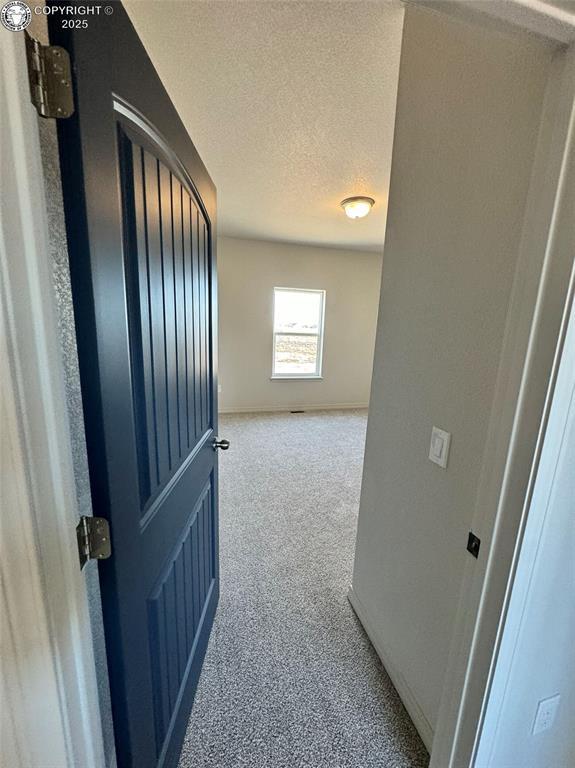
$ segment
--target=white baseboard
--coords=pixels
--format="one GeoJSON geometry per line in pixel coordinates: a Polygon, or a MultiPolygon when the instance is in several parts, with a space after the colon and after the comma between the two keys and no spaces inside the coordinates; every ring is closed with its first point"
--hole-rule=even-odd
{"type": "Polygon", "coordinates": [[[366,608],[358,597],[351,585],[348,591],[348,599],[387,672],[427,749],[430,755],[433,743],[434,731],[422,710],[414,694],[402,674],[392,662],[386,650],[380,633],[376,632],[368,617],[366,608]]]}
{"type": "Polygon", "coordinates": [[[368,403],[341,403],[337,404],[319,404],[309,405],[303,404],[268,406],[230,407],[219,407],[219,413],[224,414],[259,413],[284,412],[289,412],[293,410],[313,411],[326,410],[351,410],[353,409],[364,410],[368,409],[368,403]]]}

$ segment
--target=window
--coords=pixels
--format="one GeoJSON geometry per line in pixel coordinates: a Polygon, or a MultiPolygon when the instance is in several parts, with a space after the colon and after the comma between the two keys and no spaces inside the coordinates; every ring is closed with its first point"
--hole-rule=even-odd
{"type": "Polygon", "coordinates": [[[273,365],[272,378],[321,378],[325,292],[321,290],[274,288],[273,365]]]}

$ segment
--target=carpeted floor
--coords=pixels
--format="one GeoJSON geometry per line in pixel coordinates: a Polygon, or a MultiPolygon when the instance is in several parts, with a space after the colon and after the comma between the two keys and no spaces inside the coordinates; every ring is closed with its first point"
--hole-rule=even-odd
{"type": "Polygon", "coordinates": [[[220,454],[220,508],[221,598],[182,754],[180,768],[240,768],[425,768],[429,757],[398,696],[345,597],[351,578],[367,414],[362,411],[227,416],[221,418],[219,434],[232,442],[229,452],[220,454]]]}

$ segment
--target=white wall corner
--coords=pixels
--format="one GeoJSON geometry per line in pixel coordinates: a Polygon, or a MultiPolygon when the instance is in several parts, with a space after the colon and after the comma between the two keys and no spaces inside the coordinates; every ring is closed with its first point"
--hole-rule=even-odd
{"type": "Polygon", "coordinates": [[[381,632],[376,630],[368,615],[367,609],[355,591],[351,584],[348,591],[348,599],[400,697],[429,753],[431,754],[434,736],[433,727],[425,715],[419,703],[415,694],[400,671],[393,663],[391,659],[391,654],[387,652],[385,642],[381,632]]]}

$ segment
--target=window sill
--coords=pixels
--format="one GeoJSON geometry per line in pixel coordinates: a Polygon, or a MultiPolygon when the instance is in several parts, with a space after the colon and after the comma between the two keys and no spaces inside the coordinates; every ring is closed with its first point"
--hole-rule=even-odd
{"type": "Polygon", "coordinates": [[[318,375],[296,375],[288,376],[276,375],[272,375],[270,378],[271,381],[302,381],[300,380],[315,381],[322,380],[324,376],[318,375]]]}

